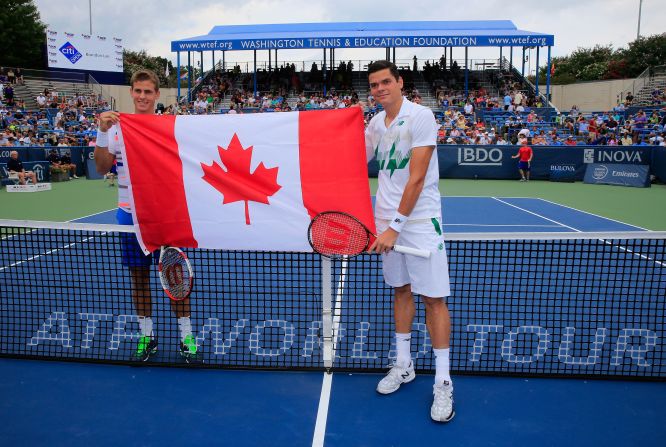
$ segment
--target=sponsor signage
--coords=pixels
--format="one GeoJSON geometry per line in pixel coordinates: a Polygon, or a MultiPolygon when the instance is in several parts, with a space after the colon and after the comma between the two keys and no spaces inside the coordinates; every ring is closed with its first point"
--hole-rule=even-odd
{"type": "Polygon", "coordinates": [[[603,184],[638,187],[650,187],[649,174],[649,166],[645,165],[627,164],[602,164],[596,163],[587,165],[587,167],[584,179],[585,183],[598,184],[603,184]]]}
{"type": "Polygon", "coordinates": [[[553,46],[555,37],[551,35],[497,36],[459,35],[435,35],[431,36],[415,35],[387,35],[385,36],[344,36],[300,38],[248,39],[220,39],[172,41],[171,46],[172,51],[232,50],[300,49],[351,48],[381,48],[394,47],[413,48],[417,47],[486,46],[553,46]]]}
{"type": "Polygon", "coordinates": [[[57,68],[114,72],[123,72],[122,56],[123,50],[122,39],[116,38],[108,38],[104,36],[95,36],[65,32],[50,29],[47,30],[48,64],[49,68],[57,68]]]}

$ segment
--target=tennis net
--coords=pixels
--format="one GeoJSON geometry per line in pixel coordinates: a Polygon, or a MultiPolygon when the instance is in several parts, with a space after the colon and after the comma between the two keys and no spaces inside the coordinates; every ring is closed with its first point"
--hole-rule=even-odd
{"type": "MultiPolygon", "coordinates": [[[[448,300],[452,319],[451,360],[453,373],[648,378],[663,380],[666,376],[664,325],[666,297],[666,232],[635,232],[627,233],[451,234],[446,237],[453,294],[448,300]]],[[[373,371],[386,369],[393,357],[392,291],[383,282],[380,256],[366,254],[349,260],[329,261],[311,253],[226,251],[186,249],[194,270],[194,288],[190,298],[192,331],[197,340],[199,367],[373,371]]],[[[141,332],[132,299],[130,275],[121,262],[120,241],[134,230],[125,226],[0,220],[0,356],[135,364],[134,353],[141,332]]],[[[173,365],[184,363],[179,354],[180,333],[177,319],[153,269],[151,274],[152,316],[159,351],[148,364],[173,365]]],[[[417,299],[411,354],[419,371],[435,370],[422,302],[417,299]]]]}

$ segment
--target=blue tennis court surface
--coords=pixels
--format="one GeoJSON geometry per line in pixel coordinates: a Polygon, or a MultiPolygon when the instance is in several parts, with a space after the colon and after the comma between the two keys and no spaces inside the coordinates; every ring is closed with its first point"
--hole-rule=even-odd
{"type": "MultiPolygon", "coordinates": [[[[297,446],[306,445],[344,446],[463,445],[660,445],[666,433],[662,420],[666,406],[666,385],[661,382],[646,382],[454,376],[457,417],[447,426],[430,422],[432,376],[423,375],[391,396],[379,396],[374,389],[381,375],[337,373],[327,379],[320,373],[241,371],[143,367],[0,359],[0,414],[5,422],[0,430],[0,445],[216,445],[220,444],[297,446]],[[323,382],[331,380],[329,403],[323,382]]],[[[446,232],[522,232],[635,231],[642,229],[539,199],[447,197],[442,200],[446,232]]],[[[114,223],[115,210],[78,220],[82,222],[114,223]]]]}

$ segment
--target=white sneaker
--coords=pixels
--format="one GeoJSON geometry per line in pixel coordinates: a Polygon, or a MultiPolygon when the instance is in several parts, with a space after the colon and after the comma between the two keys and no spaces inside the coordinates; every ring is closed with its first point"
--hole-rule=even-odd
{"type": "Polygon", "coordinates": [[[381,394],[389,394],[395,392],[404,383],[409,383],[415,379],[415,374],[413,364],[411,361],[407,368],[403,368],[395,364],[389,371],[387,375],[378,383],[377,392],[381,394]]]}
{"type": "Polygon", "coordinates": [[[435,384],[433,387],[433,403],[431,407],[431,417],[434,421],[441,422],[448,422],[452,420],[455,415],[453,396],[453,388],[450,382],[445,381],[440,384],[435,384]]]}

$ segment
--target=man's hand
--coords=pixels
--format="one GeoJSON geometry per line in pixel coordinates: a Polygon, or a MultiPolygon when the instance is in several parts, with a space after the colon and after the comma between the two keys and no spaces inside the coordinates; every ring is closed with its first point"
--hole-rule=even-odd
{"type": "Polygon", "coordinates": [[[108,131],[111,127],[119,122],[120,116],[119,112],[111,111],[102,112],[99,116],[99,129],[103,132],[108,131]]]}
{"type": "Polygon", "coordinates": [[[391,228],[389,228],[377,237],[373,244],[369,247],[368,252],[371,253],[386,253],[392,250],[399,235],[400,234],[391,228]]]}

